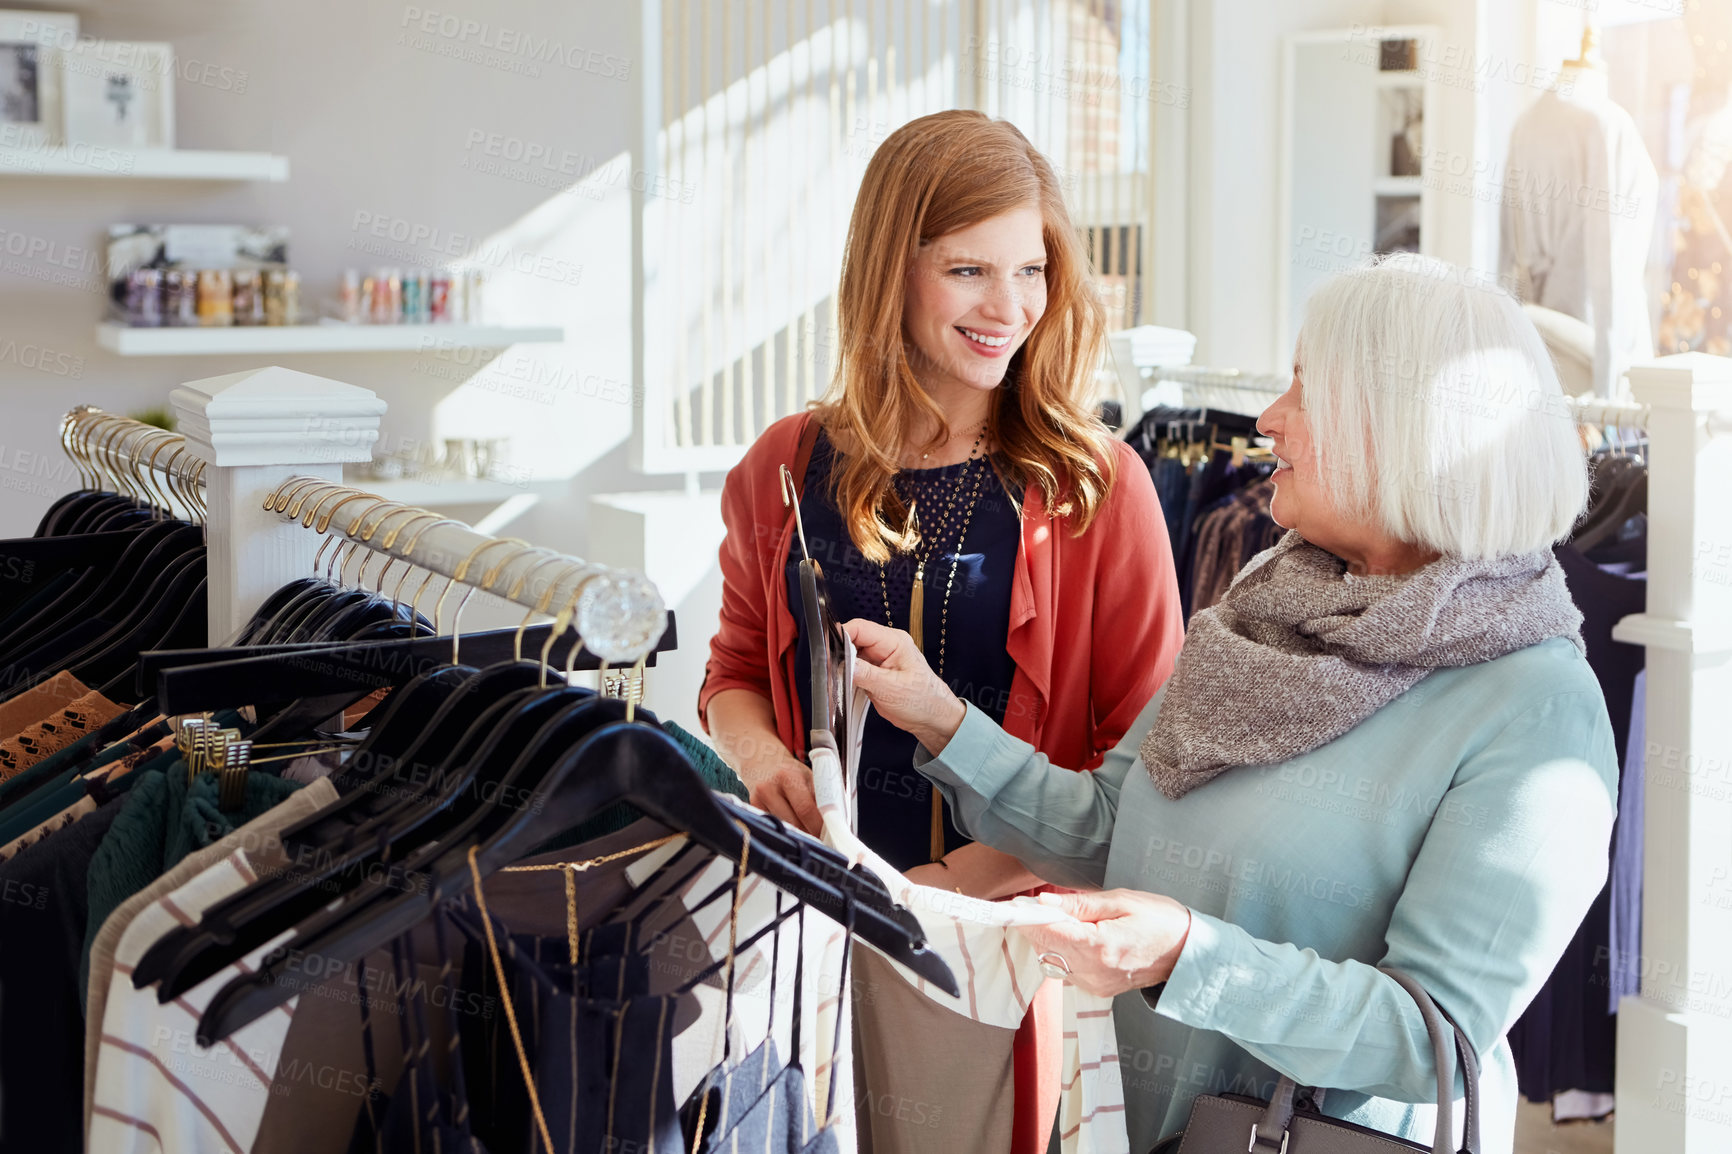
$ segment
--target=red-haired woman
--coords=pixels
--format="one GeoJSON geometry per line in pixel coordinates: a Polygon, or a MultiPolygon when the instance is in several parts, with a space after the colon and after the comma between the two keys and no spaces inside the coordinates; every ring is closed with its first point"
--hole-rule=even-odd
{"type": "MultiPolygon", "coordinates": [[[[823,567],[838,619],[864,617],[910,631],[950,687],[1058,764],[1091,767],[1117,742],[1170,671],[1183,634],[1176,582],[1163,518],[1146,469],[1088,410],[1085,399],[1103,348],[1104,320],[1051,164],[1011,124],[969,111],[947,111],[909,122],[884,140],[867,167],[851,220],[839,293],[840,366],[822,403],[770,425],[728,476],[724,490],[723,606],[699,703],[705,726],[762,808],[814,833],[820,828],[804,753],[810,684],[797,575],[800,547],[779,487],[779,466],[789,465],[798,484],[807,546],[823,567]]],[[[861,1150],[941,1149],[1044,1151],[1057,1101],[1057,983],[1048,983],[1011,1051],[964,1018],[935,1026],[925,1006],[899,1001],[898,980],[862,960],[857,1077],[861,1150]],[[892,1078],[901,1097],[925,1078],[925,1110],[879,1108],[892,1078]],[[1014,1064],[1015,1110],[1006,1108],[1014,1064]]],[[[859,836],[911,879],[988,899],[1041,885],[1017,860],[962,837],[912,763],[914,739],[872,715],[857,771],[859,836]]]]}

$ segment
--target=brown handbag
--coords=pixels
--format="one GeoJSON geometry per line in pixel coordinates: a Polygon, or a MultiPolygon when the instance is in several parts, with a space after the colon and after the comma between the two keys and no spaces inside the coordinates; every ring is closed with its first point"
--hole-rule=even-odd
{"type": "Polygon", "coordinates": [[[1156,1146],[1156,1152],[1178,1154],[1396,1154],[1407,1151],[1430,1151],[1434,1154],[1480,1154],[1478,1059],[1462,1029],[1440,1009],[1417,981],[1402,971],[1381,966],[1419,1005],[1430,1036],[1437,1073],[1437,1123],[1430,1147],[1322,1114],[1321,1105],[1325,1091],[1299,1088],[1291,1078],[1282,1077],[1268,1102],[1241,1095],[1200,1095],[1195,1099],[1184,1134],[1156,1146]],[[1459,1153],[1454,1143],[1452,1111],[1455,1062],[1450,1060],[1448,1042],[1453,1031],[1456,1058],[1464,1071],[1465,1102],[1464,1134],[1459,1153]]]}

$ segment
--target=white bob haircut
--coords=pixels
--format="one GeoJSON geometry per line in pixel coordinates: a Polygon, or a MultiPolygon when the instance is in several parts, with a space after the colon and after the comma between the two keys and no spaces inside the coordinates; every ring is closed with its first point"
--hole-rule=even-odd
{"type": "Polygon", "coordinates": [[[1535,327],[1510,293],[1446,262],[1402,252],[1328,279],[1310,297],[1295,359],[1320,477],[1342,516],[1373,520],[1399,540],[1457,557],[1488,558],[1545,549],[1568,534],[1585,506],[1589,489],[1585,453],[1549,354],[1535,327]]]}

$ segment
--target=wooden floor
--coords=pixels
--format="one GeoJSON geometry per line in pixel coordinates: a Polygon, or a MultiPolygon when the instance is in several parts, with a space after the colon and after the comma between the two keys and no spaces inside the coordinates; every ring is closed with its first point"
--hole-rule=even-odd
{"type": "Polygon", "coordinates": [[[1610,1154],[1613,1149],[1613,1119],[1602,1122],[1571,1122],[1560,1126],[1552,1124],[1549,1106],[1530,1103],[1524,1099],[1519,1102],[1514,1154],[1610,1154]]]}

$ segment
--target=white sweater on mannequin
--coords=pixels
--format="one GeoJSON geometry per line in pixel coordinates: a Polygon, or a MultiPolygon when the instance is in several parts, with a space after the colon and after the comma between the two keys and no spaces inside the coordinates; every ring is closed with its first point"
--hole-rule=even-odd
{"type": "Polygon", "coordinates": [[[1501,218],[1500,272],[1514,277],[1524,300],[1585,320],[1595,333],[1594,380],[1597,395],[1610,396],[1628,363],[1654,354],[1644,275],[1658,192],[1657,174],[1631,115],[1605,95],[1604,78],[1586,70],[1566,69],[1566,81],[1544,95],[1516,121],[1511,133],[1501,218]]]}

